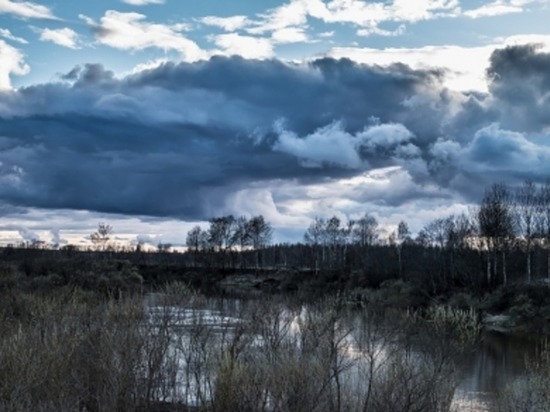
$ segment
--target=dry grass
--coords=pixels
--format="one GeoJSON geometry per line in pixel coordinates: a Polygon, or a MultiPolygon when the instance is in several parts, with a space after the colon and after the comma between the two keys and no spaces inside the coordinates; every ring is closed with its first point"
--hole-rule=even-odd
{"type": "Polygon", "coordinates": [[[166,411],[186,404],[204,411],[270,411],[287,412],[362,411],[447,412],[458,380],[452,359],[417,349],[401,340],[402,333],[378,319],[375,312],[365,310],[361,326],[356,324],[337,300],[326,300],[307,307],[270,302],[244,302],[239,313],[230,318],[208,306],[204,298],[190,294],[185,287],[174,283],[152,303],[139,296],[113,300],[99,299],[92,294],[66,290],[45,296],[15,292],[0,314],[0,411],[154,411],[161,405],[171,405],[166,411]]]}

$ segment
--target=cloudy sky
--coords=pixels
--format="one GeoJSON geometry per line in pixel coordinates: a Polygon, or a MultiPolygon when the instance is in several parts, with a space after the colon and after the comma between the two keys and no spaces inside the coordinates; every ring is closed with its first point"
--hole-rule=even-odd
{"type": "Polygon", "coordinates": [[[370,212],[389,230],[403,218],[415,232],[431,219],[465,211],[479,200],[485,187],[493,182],[546,181],[550,173],[550,2],[546,0],[270,0],[194,1],[170,0],[30,1],[0,0],[0,242],[37,239],[60,243],[81,243],[102,221],[112,225],[120,241],[182,244],[187,229],[220,214],[263,215],[275,226],[275,241],[299,241],[313,217],[357,218],[370,212]]]}

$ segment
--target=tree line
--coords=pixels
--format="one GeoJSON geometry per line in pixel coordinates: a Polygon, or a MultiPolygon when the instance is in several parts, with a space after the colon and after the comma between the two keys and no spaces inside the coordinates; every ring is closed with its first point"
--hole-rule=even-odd
{"type": "Polygon", "coordinates": [[[503,183],[496,183],[487,188],[481,202],[467,214],[454,215],[429,221],[413,238],[406,221],[400,221],[395,231],[387,235],[374,216],[367,214],[356,220],[343,220],[335,216],[328,218],[316,217],[305,231],[302,243],[271,245],[273,227],[260,215],[248,219],[244,217],[224,216],[211,219],[207,230],[197,226],[187,233],[186,243],[191,262],[197,264],[221,265],[225,267],[294,267],[319,272],[338,271],[369,279],[373,282],[390,278],[412,279],[420,277],[435,289],[449,285],[479,283],[490,287],[520,280],[528,283],[545,278],[550,281],[550,183],[538,184],[527,181],[516,188],[503,183]]]}

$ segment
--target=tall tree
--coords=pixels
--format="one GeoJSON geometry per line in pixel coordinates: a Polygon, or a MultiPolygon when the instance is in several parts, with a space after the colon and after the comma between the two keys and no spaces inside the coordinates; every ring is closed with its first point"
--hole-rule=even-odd
{"type": "Polygon", "coordinates": [[[253,217],[248,221],[247,228],[248,235],[252,246],[255,250],[259,249],[264,248],[270,244],[272,238],[273,230],[271,224],[264,219],[263,215],[259,215],[253,217]]]}
{"type": "Polygon", "coordinates": [[[535,227],[536,223],[537,209],[539,198],[535,184],[531,181],[526,181],[517,191],[516,195],[517,221],[523,236],[525,246],[526,260],[526,280],[529,284],[532,279],[532,266],[531,262],[532,246],[535,234],[535,227]]]}
{"type": "Polygon", "coordinates": [[[313,251],[314,261],[314,267],[317,272],[321,264],[323,264],[325,260],[326,232],[325,231],[325,220],[322,218],[316,217],[310,225],[306,231],[304,235],[304,242],[312,247],[313,251]]]}
{"type": "Polygon", "coordinates": [[[263,264],[263,258],[259,259],[263,255],[261,251],[270,244],[272,236],[273,230],[269,222],[264,219],[263,215],[258,215],[253,217],[248,221],[247,230],[251,245],[254,250],[255,263],[257,268],[263,264]]]}
{"type": "Polygon", "coordinates": [[[397,228],[397,233],[393,237],[393,241],[396,247],[398,257],[399,273],[399,277],[402,278],[403,276],[403,247],[404,243],[410,240],[410,232],[408,224],[404,221],[400,221],[397,228]]]}
{"type": "Polygon", "coordinates": [[[487,274],[489,283],[491,280],[491,274],[497,276],[497,254],[500,253],[502,258],[502,280],[505,285],[507,282],[506,249],[515,232],[515,222],[511,204],[511,196],[508,187],[502,183],[496,183],[486,190],[477,214],[480,235],[484,238],[487,243],[487,248],[489,253],[487,274]],[[491,271],[491,256],[493,266],[491,271]]]}
{"type": "Polygon", "coordinates": [[[550,181],[547,181],[541,188],[539,194],[538,209],[539,213],[538,230],[540,235],[544,240],[544,244],[546,248],[547,254],[547,277],[550,281],[550,181]]]}
{"type": "Polygon", "coordinates": [[[235,245],[235,237],[234,232],[236,220],[233,215],[228,215],[226,216],[218,217],[210,219],[210,226],[208,232],[208,241],[212,250],[220,252],[225,252],[235,245]]]}
{"type": "Polygon", "coordinates": [[[353,239],[360,247],[364,248],[373,245],[377,240],[379,235],[378,228],[378,221],[372,216],[367,213],[355,222],[353,230],[353,239]]]}
{"type": "Polygon", "coordinates": [[[474,224],[470,218],[464,214],[457,216],[452,215],[446,219],[446,245],[449,252],[449,267],[451,278],[455,278],[456,271],[455,264],[457,251],[464,250],[470,246],[469,242],[475,234],[474,224]]]}
{"type": "Polygon", "coordinates": [[[251,244],[251,239],[249,229],[249,222],[246,217],[242,216],[235,220],[234,226],[233,237],[234,235],[233,243],[239,246],[239,248],[241,251],[251,244]]]}
{"type": "Polygon", "coordinates": [[[190,230],[187,234],[186,241],[186,245],[189,251],[193,252],[197,252],[204,246],[202,242],[204,238],[204,233],[201,228],[201,227],[197,225],[190,230]]]}

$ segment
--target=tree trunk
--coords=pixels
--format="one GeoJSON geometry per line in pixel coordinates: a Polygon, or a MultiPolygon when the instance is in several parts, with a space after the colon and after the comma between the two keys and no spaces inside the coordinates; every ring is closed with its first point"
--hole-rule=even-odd
{"type": "Polygon", "coordinates": [[[487,274],[486,272],[487,278],[487,282],[489,286],[491,283],[491,257],[490,253],[487,257],[487,274]]]}
{"type": "Polygon", "coordinates": [[[531,260],[531,251],[529,246],[528,245],[527,252],[527,258],[526,265],[527,265],[526,269],[527,279],[527,283],[531,283],[532,279],[531,260]]]}
{"type": "Polygon", "coordinates": [[[401,248],[399,245],[397,248],[398,259],[399,271],[399,278],[402,279],[403,277],[402,257],[402,253],[401,248]]]}
{"type": "Polygon", "coordinates": [[[506,255],[505,251],[502,251],[502,266],[503,284],[506,285],[507,283],[507,279],[506,260],[506,255]]]}

